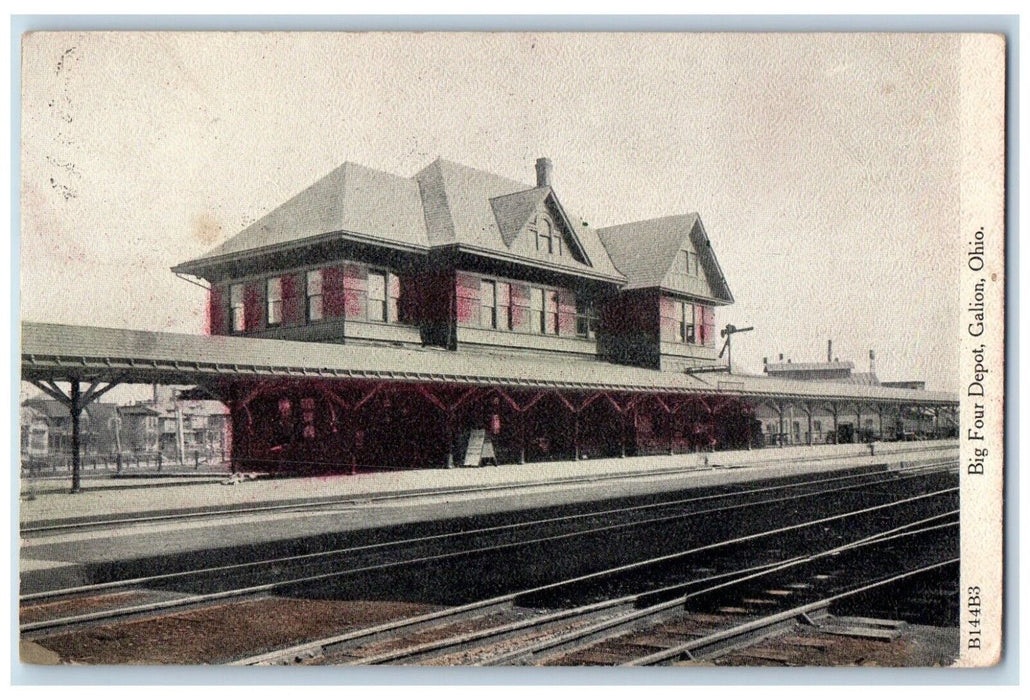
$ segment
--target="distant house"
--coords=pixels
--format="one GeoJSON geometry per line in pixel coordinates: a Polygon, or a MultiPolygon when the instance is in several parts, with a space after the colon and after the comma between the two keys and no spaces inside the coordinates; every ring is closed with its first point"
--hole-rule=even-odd
{"type": "MultiPolygon", "coordinates": [[[[168,460],[187,463],[199,460],[206,462],[221,462],[231,448],[227,409],[216,401],[179,401],[170,393],[156,403],[152,401],[121,406],[111,403],[93,402],[83,412],[80,423],[82,454],[109,457],[116,455],[161,455],[168,460]]],[[[32,398],[23,402],[21,409],[21,451],[23,456],[37,458],[65,456],[71,453],[71,421],[67,407],[55,400],[46,398],[32,398]]]]}
{"type": "Polygon", "coordinates": [[[152,453],[157,452],[159,445],[158,417],[161,413],[150,405],[144,404],[135,404],[120,407],[123,431],[122,444],[125,451],[133,453],[152,453]]]}
{"type": "Polygon", "coordinates": [[[20,409],[21,447],[21,454],[30,458],[42,458],[48,454],[49,446],[49,422],[46,415],[37,408],[23,404],[20,409]]]}

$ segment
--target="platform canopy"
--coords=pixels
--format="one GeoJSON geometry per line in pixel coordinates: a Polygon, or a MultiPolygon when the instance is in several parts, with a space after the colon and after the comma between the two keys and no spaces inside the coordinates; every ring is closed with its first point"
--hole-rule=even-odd
{"type": "Polygon", "coordinates": [[[338,378],[413,383],[434,383],[544,389],[720,395],[766,399],[879,402],[912,405],[958,406],[956,394],[884,387],[783,380],[761,376],[715,373],[691,375],[616,365],[602,361],[528,358],[512,355],[456,352],[433,348],[407,349],[222,336],[212,336],[26,322],[22,323],[22,378],[33,383],[75,381],[110,384],[125,383],[190,384],[236,378],[338,378]]]}

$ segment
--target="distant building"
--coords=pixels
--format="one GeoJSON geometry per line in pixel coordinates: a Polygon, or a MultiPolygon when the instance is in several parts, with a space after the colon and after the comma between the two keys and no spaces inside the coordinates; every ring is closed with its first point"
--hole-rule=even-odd
{"type": "MultiPolygon", "coordinates": [[[[197,461],[222,462],[230,451],[228,411],[220,402],[212,401],[178,400],[172,391],[154,400],[120,406],[112,403],[94,402],[84,410],[80,423],[82,454],[107,457],[141,455],[160,456],[171,462],[191,463],[197,461]]],[[[23,456],[35,459],[68,456],[71,446],[71,420],[67,407],[52,398],[32,398],[23,402],[21,409],[21,451],[23,456]]]]}
{"type": "MultiPolygon", "coordinates": [[[[956,434],[957,424],[950,414],[946,416],[913,409],[887,413],[880,407],[863,407],[850,402],[817,402],[804,407],[792,406],[785,409],[767,401],[759,405],[756,416],[761,421],[766,442],[774,444],[807,444],[870,441],[876,439],[906,439],[956,434]]],[[[869,372],[854,372],[855,364],[832,356],[832,341],[828,341],[826,362],[794,362],[780,354],[777,363],[763,362],[765,374],[779,379],[802,382],[816,382],[925,390],[925,381],[905,381],[881,382],[875,373],[875,351],[869,350],[869,372]]]]}
{"type": "Polygon", "coordinates": [[[20,412],[21,444],[21,454],[34,458],[44,457],[48,454],[49,446],[49,421],[46,415],[37,408],[22,404],[20,412]]]}
{"type": "Polygon", "coordinates": [[[158,418],[162,413],[149,404],[135,404],[121,407],[120,411],[123,421],[123,432],[122,437],[124,450],[135,453],[152,453],[157,452],[159,445],[159,433],[158,418]]]}

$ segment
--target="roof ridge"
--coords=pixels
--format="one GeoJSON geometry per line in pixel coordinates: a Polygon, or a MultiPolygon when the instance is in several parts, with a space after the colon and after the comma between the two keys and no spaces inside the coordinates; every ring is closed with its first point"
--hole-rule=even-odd
{"type": "Polygon", "coordinates": [[[681,218],[686,219],[693,217],[699,218],[699,213],[695,211],[691,211],[680,214],[672,214],[644,219],[625,222],[602,227],[595,228],[594,231],[600,231],[613,229],[628,226],[653,223],[681,218]]]}
{"type": "Polygon", "coordinates": [[[444,159],[438,156],[435,160],[417,172],[413,178],[418,188],[423,218],[426,228],[427,241],[430,248],[440,244],[434,238],[434,231],[442,227],[445,238],[453,239],[455,235],[455,225],[443,173],[440,166],[444,159]],[[440,209],[431,208],[427,198],[434,195],[439,198],[440,209]],[[439,186],[433,187],[425,182],[428,178],[434,178],[439,181],[439,186]],[[434,221],[441,223],[440,227],[434,226],[434,221]],[[439,212],[440,216],[434,217],[435,212],[439,212]]]}
{"type": "Polygon", "coordinates": [[[520,190],[513,190],[512,193],[529,189],[535,189],[535,187],[524,182],[517,180],[480,168],[439,156],[434,163],[440,163],[470,171],[496,179],[512,183],[524,189],[520,190]]]}

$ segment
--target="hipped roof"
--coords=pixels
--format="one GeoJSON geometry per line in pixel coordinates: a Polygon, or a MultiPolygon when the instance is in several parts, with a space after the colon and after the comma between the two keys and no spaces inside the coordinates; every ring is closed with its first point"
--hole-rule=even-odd
{"type": "Polygon", "coordinates": [[[202,273],[206,268],[238,257],[277,250],[333,238],[378,242],[423,252],[450,245],[476,254],[522,261],[548,270],[570,272],[622,284],[625,280],[613,264],[595,232],[562,208],[552,189],[533,186],[439,158],[410,179],[346,162],[219,246],[201,256],[172,268],[177,272],[202,273]],[[582,263],[570,257],[515,253],[510,248],[511,241],[535,207],[550,196],[590,264],[582,263]]]}

